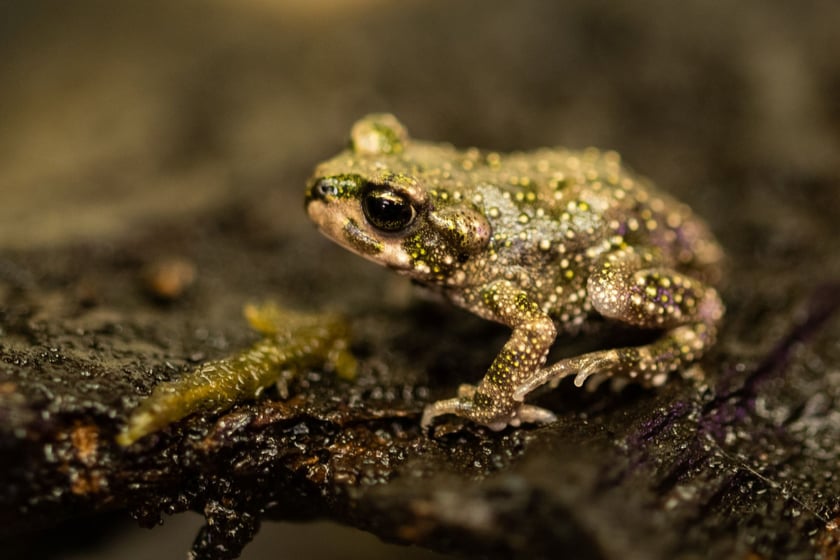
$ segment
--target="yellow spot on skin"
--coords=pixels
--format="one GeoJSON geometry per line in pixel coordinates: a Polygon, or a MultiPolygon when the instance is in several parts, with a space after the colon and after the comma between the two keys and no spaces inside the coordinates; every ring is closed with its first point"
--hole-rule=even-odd
{"type": "Polygon", "coordinates": [[[669,228],[675,229],[679,227],[682,223],[682,219],[680,215],[673,212],[668,214],[666,218],[666,222],[669,228]]]}

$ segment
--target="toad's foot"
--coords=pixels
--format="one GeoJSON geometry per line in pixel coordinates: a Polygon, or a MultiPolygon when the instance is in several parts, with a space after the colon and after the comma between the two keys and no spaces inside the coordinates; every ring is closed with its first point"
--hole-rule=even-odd
{"type": "Polygon", "coordinates": [[[521,401],[530,393],[546,383],[553,389],[557,387],[562,379],[574,375],[574,384],[578,387],[582,387],[591,377],[595,380],[587,386],[592,390],[603,381],[610,377],[612,371],[621,364],[621,353],[617,350],[605,350],[559,361],[547,368],[543,368],[525,382],[516,387],[513,394],[513,399],[521,401]]]}
{"type": "Polygon", "coordinates": [[[425,407],[421,422],[423,428],[430,426],[436,417],[448,414],[453,414],[486,426],[492,430],[499,431],[509,426],[517,427],[523,423],[538,424],[546,424],[556,421],[556,417],[551,411],[537,406],[514,402],[504,408],[507,412],[499,412],[500,407],[494,405],[491,399],[486,395],[477,391],[475,386],[469,385],[460,385],[458,392],[458,397],[437,401],[425,407]]]}

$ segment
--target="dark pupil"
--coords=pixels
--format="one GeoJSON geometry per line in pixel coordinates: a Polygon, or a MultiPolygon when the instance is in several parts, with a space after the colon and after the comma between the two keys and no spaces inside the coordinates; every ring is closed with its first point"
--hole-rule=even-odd
{"type": "Polygon", "coordinates": [[[374,190],[365,195],[362,202],[364,214],[368,220],[374,227],[386,231],[397,231],[406,227],[412,222],[415,212],[412,206],[404,197],[391,191],[383,190],[374,190]]]}

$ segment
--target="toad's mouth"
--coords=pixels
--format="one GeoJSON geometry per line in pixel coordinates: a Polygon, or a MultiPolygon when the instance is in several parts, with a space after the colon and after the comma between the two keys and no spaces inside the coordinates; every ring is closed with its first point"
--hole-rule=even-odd
{"type": "Polygon", "coordinates": [[[360,227],[355,220],[347,218],[341,230],[341,235],[333,237],[330,233],[326,234],[346,248],[367,259],[380,265],[389,267],[399,273],[405,273],[412,270],[411,262],[398,241],[387,243],[371,236],[360,227]]]}
{"type": "Polygon", "coordinates": [[[353,217],[349,217],[330,212],[325,204],[312,200],[307,205],[307,211],[310,217],[317,225],[320,232],[324,235],[348,250],[382,266],[386,266],[398,272],[406,272],[412,269],[410,260],[403,249],[399,239],[383,240],[369,234],[361,224],[353,217]]]}
{"type": "Polygon", "coordinates": [[[370,256],[374,258],[378,255],[383,252],[384,246],[380,241],[364,232],[353,219],[347,219],[342,229],[342,241],[353,251],[365,256],[370,256]]]}

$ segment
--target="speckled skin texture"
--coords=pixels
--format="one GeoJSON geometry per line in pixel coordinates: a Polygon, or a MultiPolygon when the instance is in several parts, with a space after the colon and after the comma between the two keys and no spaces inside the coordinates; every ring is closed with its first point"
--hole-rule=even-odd
{"type": "Polygon", "coordinates": [[[531,152],[500,154],[410,139],[404,127],[390,114],[375,114],[358,121],[352,129],[350,148],[318,166],[306,189],[307,212],[323,233],[347,248],[443,294],[448,300],[480,316],[512,327],[513,333],[478,385],[462,385],[457,396],[428,405],[421,422],[428,426],[437,415],[454,414],[496,429],[525,422],[544,423],[554,420],[552,412],[523,402],[526,395],[540,386],[572,375],[579,387],[591,376],[627,378],[649,387],[665,383],[668,374],[699,358],[714,342],[724,307],[712,284],[718,279],[722,251],[704,224],[684,205],[657,190],[651,183],[624,168],[617,153],[594,150],[541,149],[531,152]],[[663,333],[649,345],[597,351],[546,365],[547,354],[558,332],[577,332],[590,316],[595,315],[663,333]]]}

